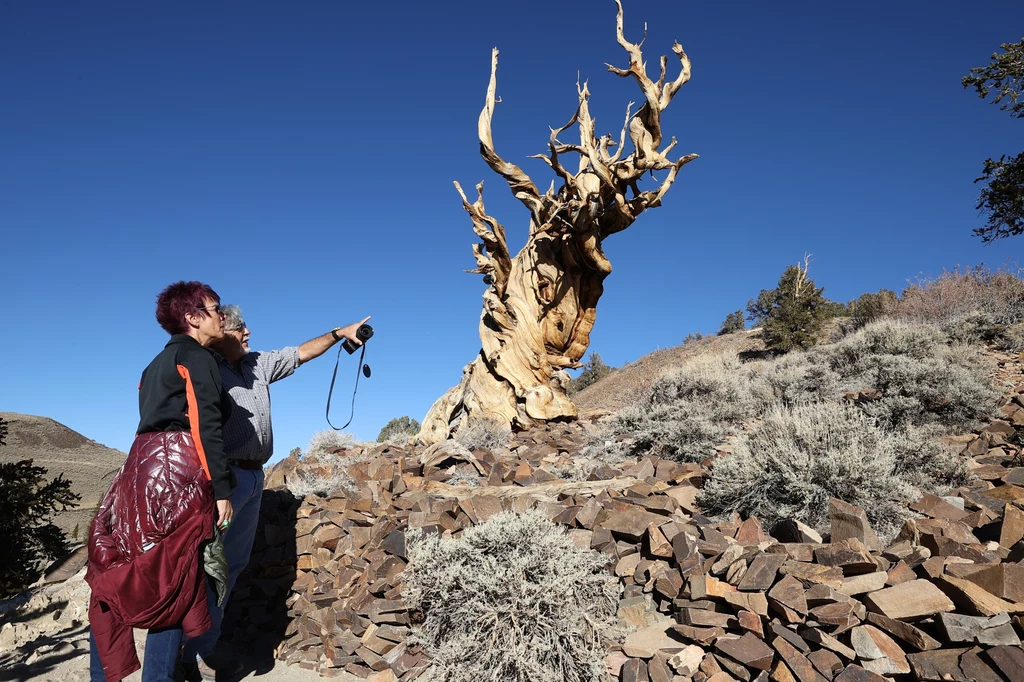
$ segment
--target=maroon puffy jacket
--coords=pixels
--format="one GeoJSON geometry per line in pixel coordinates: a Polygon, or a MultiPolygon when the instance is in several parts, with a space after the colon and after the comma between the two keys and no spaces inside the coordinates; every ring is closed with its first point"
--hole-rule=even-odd
{"type": "Polygon", "coordinates": [[[143,433],[137,436],[126,461],[116,475],[89,529],[89,566],[86,578],[92,589],[89,612],[93,635],[108,681],[122,680],[140,667],[131,628],[145,629],[182,626],[187,637],[195,637],[211,628],[200,544],[213,536],[214,495],[189,431],[143,433]]]}

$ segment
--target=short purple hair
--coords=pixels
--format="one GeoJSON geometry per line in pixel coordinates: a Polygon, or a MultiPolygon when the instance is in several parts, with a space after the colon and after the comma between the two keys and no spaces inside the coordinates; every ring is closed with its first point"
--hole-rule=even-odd
{"type": "Polygon", "coordinates": [[[171,335],[186,333],[189,327],[185,318],[186,314],[199,312],[204,316],[210,315],[209,311],[202,310],[207,298],[214,299],[219,305],[220,297],[209,285],[196,281],[180,281],[170,285],[160,292],[157,298],[156,317],[161,327],[171,335]]]}

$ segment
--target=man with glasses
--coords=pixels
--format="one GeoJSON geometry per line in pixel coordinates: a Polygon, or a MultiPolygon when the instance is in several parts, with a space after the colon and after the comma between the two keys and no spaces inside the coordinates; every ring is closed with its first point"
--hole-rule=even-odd
{"type": "MultiPolygon", "coordinates": [[[[224,444],[228,459],[237,481],[231,497],[234,516],[223,537],[229,572],[227,595],[248,563],[257,527],[264,480],[263,467],[273,454],[273,436],[271,419],[270,384],[289,376],[301,365],[320,356],[342,339],[348,338],[358,345],[357,329],[370,318],[334,329],[300,345],[267,352],[251,351],[249,345],[250,334],[238,306],[228,304],[220,309],[225,336],[211,347],[219,356],[219,368],[224,390],[231,397],[232,413],[224,425],[224,444]]],[[[239,671],[239,663],[214,649],[220,635],[224,609],[217,607],[215,595],[208,589],[210,611],[213,627],[206,633],[186,644],[182,660],[189,666],[194,659],[203,680],[215,680],[218,669],[223,677],[239,671]]]]}

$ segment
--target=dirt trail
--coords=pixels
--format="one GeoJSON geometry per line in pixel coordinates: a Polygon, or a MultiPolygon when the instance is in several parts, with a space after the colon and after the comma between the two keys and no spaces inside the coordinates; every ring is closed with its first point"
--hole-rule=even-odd
{"type": "MultiPolygon", "coordinates": [[[[84,579],[85,570],[81,569],[65,581],[42,585],[33,589],[30,594],[7,602],[0,602],[0,681],[32,682],[89,682],[88,586],[84,579]]],[[[226,682],[232,682],[257,677],[264,682],[313,682],[321,679],[316,672],[268,659],[260,662],[243,657],[244,671],[226,682]]],[[[145,631],[136,631],[134,635],[140,659],[144,657],[145,631]]],[[[142,676],[140,671],[126,678],[126,682],[141,682],[142,676]]]]}

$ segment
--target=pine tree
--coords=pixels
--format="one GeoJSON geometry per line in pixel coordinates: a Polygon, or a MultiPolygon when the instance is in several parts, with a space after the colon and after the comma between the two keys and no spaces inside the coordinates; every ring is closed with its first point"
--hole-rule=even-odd
{"type": "Polygon", "coordinates": [[[605,363],[597,352],[591,352],[589,359],[584,365],[580,374],[570,382],[566,392],[570,395],[574,394],[595,383],[605,376],[611,373],[615,369],[605,363]]]}
{"type": "Polygon", "coordinates": [[[719,336],[745,330],[745,322],[744,315],[741,309],[727,315],[718,332],[719,336]]]}
{"type": "Polygon", "coordinates": [[[777,288],[772,290],[762,290],[757,298],[750,301],[747,306],[748,318],[752,323],[763,328],[762,337],[768,350],[779,352],[809,348],[817,342],[822,325],[830,310],[830,302],[823,295],[824,288],[816,287],[813,281],[808,279],[809,257],[805,257],[803,265],[788,266],[780,278],[777,288]]]}
{"type": "Polygon", "coordinates": [[[377,438],[377,442],[384,442],[393,436],[404,435],[412,436],[417,434],[421,427],[420,423],[416,420],[411,418],[407,415],[391,419],[381,430],[377,438]]]}
{"type": "MultiPolygon", "coordinates": [[[[23,460],[15,463],[0,464],[0,542],[5,550],[0,555],[0,599],[12,596],[23,590],[36,579],[46,563],[61,557],[70,549],[66,534],[52,522],[53,514],[77,505],[80,496],[72,492],[70,481],[61,475],[47,482],[45,468],[32,465],[32,460],[23,460]]],[[[0,419],[0,445],[6,445],[7,425],[0,419]]]]}

